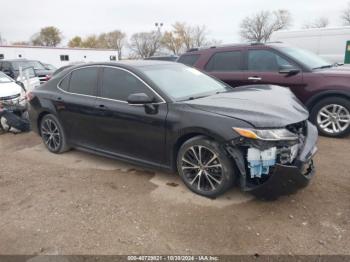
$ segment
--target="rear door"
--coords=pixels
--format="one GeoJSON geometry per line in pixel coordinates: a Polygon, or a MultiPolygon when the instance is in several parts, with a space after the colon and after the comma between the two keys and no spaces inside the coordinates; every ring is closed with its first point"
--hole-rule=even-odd
{"type": "Polygon", "coordinates": [[[159,164],[164,163],[165,151],[165,121],[167,113],[167,104],[144,82],[137,76],[131,72],[122,68],[110,67],[104,67],[101,76],[100,88],[96,104],[96,108],[99,112],[95,124],[98,135],[98,143],[97,148],[108,153],[118,154],[145,161],[159,164]],[[144,93],[156,99],[156,103],[144,105],[131,105],[126,102],[128,95],[136,93],[144,93]]]}
{"type": "Polygon", "coordinates": [[[55,95],[54,101],[60,120],[61,120],[71,142],[77,145],[88,147],[95,146],[97,133],[96,132],[96,116],[97,112],[95,106],[99,68],[91,66],[77,69],[73,71],[63,79],[59,85],[62,92],[55,95]]]}
{"type": "Polygon", "coordinates": [[[297,92],[300,87],[303,86],[303,79],[302,70],[292,61],[271,49],[248,49],[246,54],[246,58],[247,70],[245,71],[244,78],[245,84],[249,85],[264,84],[270,84],[283,86],[291,88],[291,90],[297,92]],[[278,72],[283,69],[290,68],[300,69],[299,73],[292,75],[282,74],[278,72]]]}
{"type": "Polygon", "coordinates": [[[233,50],[231,51],[222,51],[214,53],[209,59],[204,69],[206,71],[211,75],[223,81],[233,87],[239,86],[243,84],[244,79],[244,75],[242,70],[243,68],[243,54],[241,50],[233,50]]]}

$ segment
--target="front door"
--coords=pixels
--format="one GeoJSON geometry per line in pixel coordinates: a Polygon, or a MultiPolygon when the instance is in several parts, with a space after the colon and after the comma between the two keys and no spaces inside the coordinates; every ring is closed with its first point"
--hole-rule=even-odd
{"type": "Polygon", "coordinates": [[[267,84],[278,85],[288,87],[297,95],[302,86],[304,85],[303,80],[302,70],[298,73],[290,75],[280,73],[280,70],[290,68],[299,69],[297,65],[283,57],[271,50],[265,49],[249,49],[247,52],[247,70],[244,75],[245,83],[246,85],[267,84]]]}
{"type": "Polygon", "coordinates": [[[242,69],[242,52],[239,50],[233,50],[231,51],[217,52],[212,55],[205,67],[205,70],[211,75],[217,78],[233,87],[241,86],[244,81],[244,75],[242,69]]]}
{"type": "Polygon", "coordinates": [[[165,121],[167,113],[167,104],[160,99],[142,80],[132,73],[124,69],[113,67],[104,67],[101,73],[101,77],[99,93],[96,102],[96,108],[99,112],[96,122],[96,126],[98,137],[98,149],[105,152],[124,156],[156,164],[164,163],[165,156],[164,152],[165,142],[165,121]],[[146,105],[131,105],[126,102],[128,95],[136,93],[144,93],[155,98],[157,103],[146,105]]]}

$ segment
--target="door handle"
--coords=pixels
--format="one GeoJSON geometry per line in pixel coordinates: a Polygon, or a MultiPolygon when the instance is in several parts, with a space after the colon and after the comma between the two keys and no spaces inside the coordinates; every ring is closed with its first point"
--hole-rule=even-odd
{"type": "Polygon", "coordinates": [[[263,80],[261,79],[263,78],[259,77],[253,76],[255,77],[248,77],[248,80],[256,82],[259,81],[263,80]]]}

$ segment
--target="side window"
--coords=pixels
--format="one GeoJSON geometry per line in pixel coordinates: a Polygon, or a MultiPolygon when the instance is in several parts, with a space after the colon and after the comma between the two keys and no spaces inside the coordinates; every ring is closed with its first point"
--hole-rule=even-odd
{"type": "Polygon", "coordinates": [[[268,50],[249,50],[248,53],[248,70],[250,71],[273,72],[277,72],[282,68],[290,67],[294,67],[293,65],[283,58],[273,52],[272,52],[268,50]]]}
{"type": "Polygon", "coordinates": [[[69,90],[69,83],[71,75],[70,73],[69,75],[64,78],[60,83],[59,86],[62,90],[67,91],[69,90]]]}
{"type": "Polygon", "coordinates": [[[92,96],[96,95],[96,90],[98,75],[98,68],[94,67],[86,67],[88,68],[84,68],[73,71],[71,74],[69,89],[69,92],[79,94],[88,95],[92,95],[92,96]]]}
{"type": "Polygon", "coordinates": [[[103,71],[103,82],[101,92],[101,97],[118,100],[126,101],[130,94],[139,93],[145,93],[150,96],[154,96],[153,92],[147,87],[138,79],[134,76],[126,71],[114,68],[109,68],[105,67],[103,71]]]}
{"type": "Polygon", "coordinates": [[[199,55],[198,54],[194,54],[192,55],[182,55],[178,60],[178,62],[182,63],[186,65],[193,66],[197,61],[199,57],[199,55]]]}
{"type": "Polygon", "coordinates": [[[210,59],[208,63],[205,67],[206,71],[240,71],[241,69],[241,59],[242,55],[241,51],[231,51],[227,52],[218,52],[213,55],[210,59]]]}

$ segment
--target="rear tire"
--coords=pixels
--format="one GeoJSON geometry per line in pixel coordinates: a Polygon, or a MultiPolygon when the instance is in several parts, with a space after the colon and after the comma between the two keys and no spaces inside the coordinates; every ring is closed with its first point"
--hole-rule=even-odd
{"type": "Polygon", "coordinates": [[[319,133],[325,136],[332,137],[344,137],[350,133],[350,100],[340,97],[330,97],[323,99],[316,103],[311,110],[310,117],[311,121],[317,126],[319,133]]]}
{"type": "Polygon", "coordinates": [[[234,164],[226,154],[226,153],[216,141],[207,138],[203,136],[197,136],[186,141],[179,150],[177,160],[177,168],[178,172],[186,186],[192,191],[200,195],[211,198],[217,197],[227,191],[234,183],[236,176],[234,164]]]}
{"type": "Polygon", "coordinates": [[[70,149],[67,143],[66,134],[65,136],[64,130],[57,117],[51,114],[48,114],[43,117],[40,123],[40,133],[44,143],[47,148],[50,152],[59,154],[67,151],[70,149]]]}

